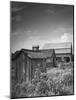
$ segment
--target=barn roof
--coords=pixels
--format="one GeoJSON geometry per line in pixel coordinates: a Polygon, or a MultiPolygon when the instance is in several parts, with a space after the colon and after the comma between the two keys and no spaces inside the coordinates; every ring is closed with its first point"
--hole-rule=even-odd
{"type": "Polygon", "coordinates": [[[49,50],[40,50],[37,52],[29,52],[28,55],[30,58],[43,58],[52,57],[53,53],[53,49],[49,50]]]}
{"type": "Polygon", "coordinates": [[[55,49],[55,53],[58,54],[59,54],[71,53],[71,44],[72,46],[71,42],[67,42],[65,43],[51,43],[47,44],[42,48],[47,49],[55,49]]]}
{"type": "Polygon", "coordinates": [[[16,51],[13,55],[12,53],[12,59],[15,59],[17,57],[22,53],[27,54],[28,57],[33,58],[43,58],[52,57],[54,50],[55,49],[43,50],[36,51],[34,52],[33,50],[21,49],[20,51],[16,51]]]}
{"type": "Polygon", "coordinates": [[[70,48],[72,44],[71,42],[65,42],[63,43],[49,43],[44,45],[43,49],[59,49],[66,48],[70,48]]]}
{"type": "Polygon", "coordinates": [[[28,53],[28,56],[31,58],[46,58],[46,55],[44,53],[38,52],[30,52],[32,53],[28,53]]]}
{"type": "Polygon", "coordinates": [[[55,53],[58,54],[60,54],[71,53],[71,49],[69,48],[65,48],[61,49],[55,49],[55,53]]]}

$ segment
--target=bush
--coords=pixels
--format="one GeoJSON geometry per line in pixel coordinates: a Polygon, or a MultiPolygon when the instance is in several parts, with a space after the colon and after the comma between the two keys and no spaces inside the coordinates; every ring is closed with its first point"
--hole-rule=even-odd
{"type": "Polygon", "coordinates": [[[47,96],[48,95],[49,87],[50,86],[48,86],[46,81],[42,81],[38,83],[37,84],[36,89],[35,93],[36,91],[37,96],[47,96]]]}
{"type": "Polygon", "coordinates": [[[14,88],[14,92],[13,93],[15,97],[27,97],[42,96],[47,96],[58,95],[62,95],[73,94],[73,71],[70,69],[65,69],[65,70],[57,68],[54,68],[49,71],[50,72],[45,73],[41,73],[39,70],[35,72],[34,78],[32,79],[30,83],[23,82],[21,83],[17,83],[14,88]]]}

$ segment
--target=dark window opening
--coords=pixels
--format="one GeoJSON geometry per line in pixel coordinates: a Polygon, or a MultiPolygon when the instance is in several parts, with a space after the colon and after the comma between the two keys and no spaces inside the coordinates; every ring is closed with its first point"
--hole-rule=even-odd
{"type": "Polygon", "coordinates": [[[69,57],[64,57],[65,61],[65,62],[69,62],[70,60],[70,58],[69,57]]]}

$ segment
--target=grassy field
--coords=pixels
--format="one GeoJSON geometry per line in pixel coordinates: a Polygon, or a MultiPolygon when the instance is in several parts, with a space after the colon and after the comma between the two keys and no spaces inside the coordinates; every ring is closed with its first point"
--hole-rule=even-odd
{"type": "Polygon", "coordinates": [[[13,91],[13,98],[26,97],[32,97],[45,96],[49,96],[64,95],[69,95],[74,94],[74,89],[73,91],[74,84],[73,69],[74,69],[73,67],[73,63],[63,63],[59,66],[61,67],[53,68],[47,71],[47,73],[41,73],[40,70],[36,71],[35,74],[34,78],[30,81],[32,82],[26,83],[27,82],[18,83],[14,86],[13,91]]]}

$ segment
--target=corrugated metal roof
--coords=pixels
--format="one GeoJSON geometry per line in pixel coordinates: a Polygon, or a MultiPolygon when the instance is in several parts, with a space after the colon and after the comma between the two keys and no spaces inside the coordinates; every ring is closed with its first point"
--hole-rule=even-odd
{"type": "Polygon", "coordinates": [[[49,43],[44,45],[43,48],[44,49],[55,49],[66,48],[70,48],[71,46],[71,42],[67,42],[63,43],[49,43]]]}
{"type": "Polygon", "coordinates": [[[55,53],[58,54],[71,53],[71,42],[67,42],[65,43],[52,43],[46,44],[43,48],[48,50],[49,49],[55,49],[55,53]]]}
{"type": "Polygon", "coordinates": [[[55,53],[58,54],[70,53],[71,53],[71,49],[67,48],[69,49],[55,49],[55,53]]]}

